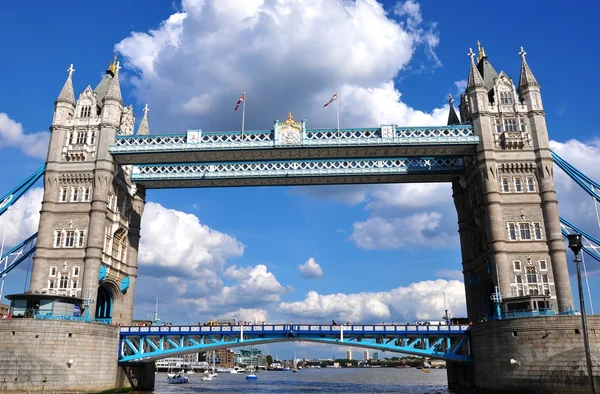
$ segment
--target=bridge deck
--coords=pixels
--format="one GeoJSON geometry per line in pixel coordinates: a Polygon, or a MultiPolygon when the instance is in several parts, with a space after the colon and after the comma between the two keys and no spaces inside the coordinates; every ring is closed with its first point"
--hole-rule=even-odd
{"type": "Polygon", "coordinates": [[[146,362],[173,356],[197,352],[204,352],[219,348],[229,348],[278,342],[293,341],[305,341],[336,345],[361,347],[458,361],[470,361],[469,334],[470,327],[466,325],[437,326],[417,325],[356,325],[276,324],[272,325],[229,326],[181,326],[121,327],[120,362],[142,361],[146,362]]]}

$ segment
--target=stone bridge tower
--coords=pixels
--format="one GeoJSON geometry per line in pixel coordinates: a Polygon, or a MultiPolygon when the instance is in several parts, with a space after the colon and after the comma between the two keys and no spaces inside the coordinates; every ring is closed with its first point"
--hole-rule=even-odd
{"type": "MultiPolygon", "coordinates": [[[[109,319],[114,323],[128,324],[132,321],[134,292],[137,274],[137,257],[140,234],[140,223],[145,203],[145,192],[130,182],[130,168],[116,164],[108,151],[117,134],[133,134],[134,118],[132,106],[123,106],[119,78],[119,65],[115,57],[96,89],[87,86],[76,102],[72,80],[73,66],[68,69],[68,77],[56,102],[46,165],[44,193],[30,288],[30,292],[81,298],[95,300],[90,307],[90,317],[109,319]]],[[[146,113],[137,133],[148,133],[146,113]]]]}
{"type": "MultiPolygon", "coordinates": [[[[467,88],[461,97],[460,114],[463,122],[470,122],[481,141],[474,157],[465,159],[466,173],[453,183],[453,195],[458,215],[468,313],[470,321],[474,322],[495,314],[496,306],[491,297],[497,286],[502,298],[502,311],[551,308],[561,312],[573,307],[565,249],[561,233],[556,195],[553,180],[553,164],[539,85],[528,65],[522,47],[520,53],[522,61],[518,87],[514,86],[512,79],[503,72],[497,73],[480,46],[477,64],[472,49],[467,88]]],[[[459,121],[451,108],[449,123],[459,121]]]]}

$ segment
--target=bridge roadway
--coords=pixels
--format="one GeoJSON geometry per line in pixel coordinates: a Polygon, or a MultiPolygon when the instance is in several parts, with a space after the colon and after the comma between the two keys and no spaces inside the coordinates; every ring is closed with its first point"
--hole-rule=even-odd
{"type": "Polygon", "coordinates": [[[351,346],[455,361],[470,362],[470,325],[332,325],[302,324],[265,324],[267,325],[203,326],[142,326],[120,327],[119,362],[149,362],[164,358],[193,353],[205,352],[220,348],[230,348],[279,342],[294,341],[304,341],[343,346],[351,346]]]}

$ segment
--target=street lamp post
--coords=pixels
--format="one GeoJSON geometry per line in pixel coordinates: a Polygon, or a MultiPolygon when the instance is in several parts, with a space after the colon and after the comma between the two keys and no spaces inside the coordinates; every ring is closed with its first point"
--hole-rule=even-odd
{"type": "Polygon", "coordinates": [[[579,254],[583,247],[582,242],[582,234],[568,234],[569,247],[573,252],[575,256],[575,260],[578,284],[582,324],[584,343],[586,361],[588,372],[590,388],[590,393],[595,394],[594,381],[591,358],[590,348],[587,328],[587,324],[585,308],[585,304],[582,285],[579,254]]]}

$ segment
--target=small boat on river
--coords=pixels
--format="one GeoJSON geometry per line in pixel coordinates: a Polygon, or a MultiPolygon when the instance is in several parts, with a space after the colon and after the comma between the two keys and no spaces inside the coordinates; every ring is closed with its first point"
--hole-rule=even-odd
{"type": "Polygon", "coordinates": [[[172,377],[168,377],[166,381],[170,384],[180,384],[189,383],[189,379],[185,376],[181,374],[176,374],[172,377]]]}

